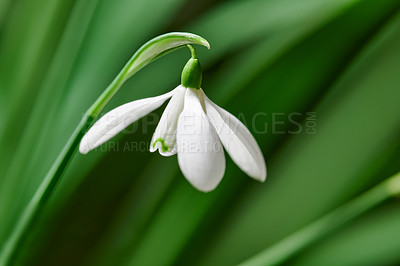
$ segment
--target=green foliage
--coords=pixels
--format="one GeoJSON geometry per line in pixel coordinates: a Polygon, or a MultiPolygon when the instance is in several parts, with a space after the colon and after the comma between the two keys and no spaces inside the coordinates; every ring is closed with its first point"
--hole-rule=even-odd
{"type": "MultiPolygon", "coordinates": [[[[204,71],[202,88],[212,100],[245,122],[262,148],[268,167],[267,181],[262,184],[252,181],[228,159],[224,181],[213,193],[204,194],[191,187],[180,173],[175,156],[168,158],[148,152],[151,137],[162,110],[157,111],[132,126],[117,138],[88,155],[76,154],[56,190],[17,255],[18,263],[27,265],[235,265],[278,243],[347,202],[399,170],[400,90],[400,51],[400,3],[396,0],[379,1],[369,0],[249,0],[224,1],[154,0],[34,0],[0,1],[0,243],[1,247],[24,209],[85,112],[142,44],[155,36],[168,32],[184,31],[201,35],[210,42],[212,50],[198,49],[198,57],[204,71]],[[311,121],[316,122],[316,131],[307,131],[311,121]]],[[[399,246],[399,202],[393,200],[375,208],[332,234],[323,235],[316,243],[306,246],[288,261],[289,265],[394,265],[400,263],[399,246]]],[[[181,72],[190,55],[187,49],[182,49],[157,60],[133,76],[107,105],[106,110],[136,99],[159,95],[179,85],[181,72]]]]}

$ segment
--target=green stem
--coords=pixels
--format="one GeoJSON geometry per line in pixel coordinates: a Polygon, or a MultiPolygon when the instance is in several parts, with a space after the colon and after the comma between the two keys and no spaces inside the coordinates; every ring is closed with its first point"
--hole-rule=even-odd
{"type": "Polygon", "coordinates": [[[24,210],[3,247],[0,254],[0,266],[11,265],[16,256],[20,246],[26,238],[33,224],[42,211],[44,206],[54,191],[73,156],[83,136],[94,121],[100,114],[106,105],[117,92],[126,80],[142,68],[153,61],[170,52],[185,45],[196,44],[202,45],[209,48],[209,43],[202,37],[189,33],[184,33],[176,32],[162,35],[155,38],[144,44],[132,57],[112,82],[89,109],[69,139],[61,152],[24,210]]]}
{"type": "Polygon", "coordinates": [[[242,266],[257,266],[278,265],[306,248],[331,232],[388,199],[400,195],[400,172],[399,172],[366,192],[312,223],[283,239],[274,245],[241,263],[242,266]]]}
{"type": "Polygon", "coordinates": [[[195,49],[192,45],[188,45],[186,46],[190,49],[191,55],[191,57],[194,59],[198,59],[197,57],[197,53],[195,49]]]}

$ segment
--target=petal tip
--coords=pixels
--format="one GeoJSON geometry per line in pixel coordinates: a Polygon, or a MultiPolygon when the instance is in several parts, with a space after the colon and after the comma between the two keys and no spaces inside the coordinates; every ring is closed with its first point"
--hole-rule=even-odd
{"type": "Polygon", "coordinates": [[[79,148],[79,152],[82,154],[86,154],[91,150],[88,146],[87,143],[86,143],[82,141],[80,144],[79,148]]]}
{"type": "Polygon", "coordinates": [[[263,183],[267,180],[266,179],[267,175],[266,174],[264,175],[260,178],[258,180],[263,183]]]}
{"type": "Polygon", "coordinates": [[[262,174],[254,178],[257,180],[263,183],[266,181],[267,176],[267,172],[265,170],[262,174]]]}
{"type": "Polygon", "coordinates": [[[264,183],[266,180],[267,175],[266,168],[262,169],[259,170],[259,171],[251,173],[247,172],[246,173],[247,175],[253,179],[262,183],[264,183]]]}
{"type": "Polygon", "coordinates": [[[264,165],[260,170],[260,174],[257,175],[253,177],[256,180],[263,183],[264,182],[266,181],[267,175],[266,165],[264,163],[264,165]]]}
{"type": "Polygon", "coordinates": [[[189,182],[194,188],[201,192],[205,193],[209,193],[215,190],[219,183],[215,184],[217,185],[211,186],[206,186],[198,184],[194,184],[193,182],[189,182]]]}
{"type": "Polygon", "coordinates": [[[80,148],[79,151],[81,154],[87,154],[89,151],[89,149],[86,149],[80,148]]]}
{"type": "Polygon", "coordinates": [[[216,188],[203,190],[196,188],[197,190],[203,193],[210,193],[215,190],[215,189],[216,188]]]}

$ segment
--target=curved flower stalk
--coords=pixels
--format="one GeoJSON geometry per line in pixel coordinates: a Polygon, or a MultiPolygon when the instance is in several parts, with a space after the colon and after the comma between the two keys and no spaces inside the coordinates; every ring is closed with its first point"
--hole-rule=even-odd
{"type": "Polygon", "coordinates": [[[177,154],[180,168],[183,174],[192,185],[199,190],[205,192],[213,190],[220,183],[225,171],[225,157],[222,145],[234,162],[249,176],[263,183],[266,177],[266,165],[261,151],[256,141],[247,128],[235,117],[211,101],[200,87],[202,77],[200,65],[194,48],[188,45],[192,52],[192,57],[186,65],[183,71],[181,84],[173,90],[163,95],[134,101],[115,108],[106,114],[93,125],[82,139],[79,149],[81,153],[85,154],[106,142],[134,122],[158,108],[166,101],[170,99],[155,131],[152,138],[150,148],[151,153],[157,150],[162,156],[171,156],[177,154]]]}

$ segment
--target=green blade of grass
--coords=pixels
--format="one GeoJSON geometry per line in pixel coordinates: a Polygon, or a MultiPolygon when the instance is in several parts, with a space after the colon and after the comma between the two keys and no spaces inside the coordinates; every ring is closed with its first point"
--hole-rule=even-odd
{"type": "MultiPolygon", "coordinates": [[[[399,218],[397,214],[399,209],[398,199],[394,199],[374,209],[351,222],[350,224],[312,245],[312,246],[291,259],[287,263],[291,265],[331,265],[335,264],[346,265],[395,265],[400,259],[398,251],[400,244],[398,238],[392,236],[399,235],[399,218]]],[[[383,154],[379,156],[387,162],[378,175],[382,178],[395,172],[399,169],[400,157],[400,143],[398,140],[387,154],[383,154]]]]}
{"type": "Polygon", "coordinates": [[[70,10],[74,1],[73,0],[61,1],[36,0],[34,1],[21,1],[14,4],[10,12],[7,26],[3,30],[0,51],[0,81],[2,88],[8,95],[8,108],[6,109],[5,120],[1,126],[0,136],[1,154],[2,158],[0,164],[0,183],[14,153],[14,148],[17,144],[22,133],[31,107],[32,107],[42,80],[45,74],[60,37],[60,32],[65,25],[70,10]]]}
{"type": "Polygon", "coordinates": [[[307,265],[311,266],[324,265],[328,266],[341,265],[345,266],[358,265],[397,265],[400,260],[399,252],[400,244],[397,237],[400,233],[400,227],[398,226],[400,222],[400,209],[398,203],[395,201],[387,204],[370,213],[361,217],[342,230],[336,233],[331,237],[322,242],[318,242],[318,245],[300,257],[294,257],[297,259],[290,265],[307,265]]]}
{"type": "Polygon", "coordinates": [[[3,24],[4,18],[5,17],[11,3],[11,0],[0,0],[0,29],[3,28],[3,24]]]}
{"type": "Polygon", "coordinates": [[[38,139],[38,135],[43,129],[47,129],[48,127],[46,118],[54,114],[57,107],[62,97],[65,86],[71,72],[77,56],[93,12],[98,0],[92,0],[90,1],[78,1],[76,6],[73,9],[65,30],[46,77],[39,91],[37,100],[31,112],[23,134],[15,150],[15,156],[2,180],[2,185],[0,189],[0,216],[5,216],[7,212],[8,221],[8,225],[5,224],[7,220],[2,220],[2,236],[9,231],[9,226],[13,225],[16,218],[21,212],[26,203],[22,195],[26,194],[26,187],[31,187],[32,173],[29,169],[29,160],[36,157],[35,150],[35,144],[38,139]],[[26,167],[19,167],[24,164],[26,167]],[[83,16],[86,20],[81,20],[83,16]],[[26,185],[21,187],[21,183],[26,185]]]}
{"type": "Polygon", "coordinates": [[[303,228],[284,238],[277,243],[265,250],[239,264],[242,266],[259,266],[278,265],[284,262],[291,257],[307,247],[316,241],[368,211],[391,197],[396,196],[400,190],[396,194],[392,194],[389,188],[390,183],[394,180],[400,183],[400,172],[399,172],[361,195],[353,199],[303,228]]]}

